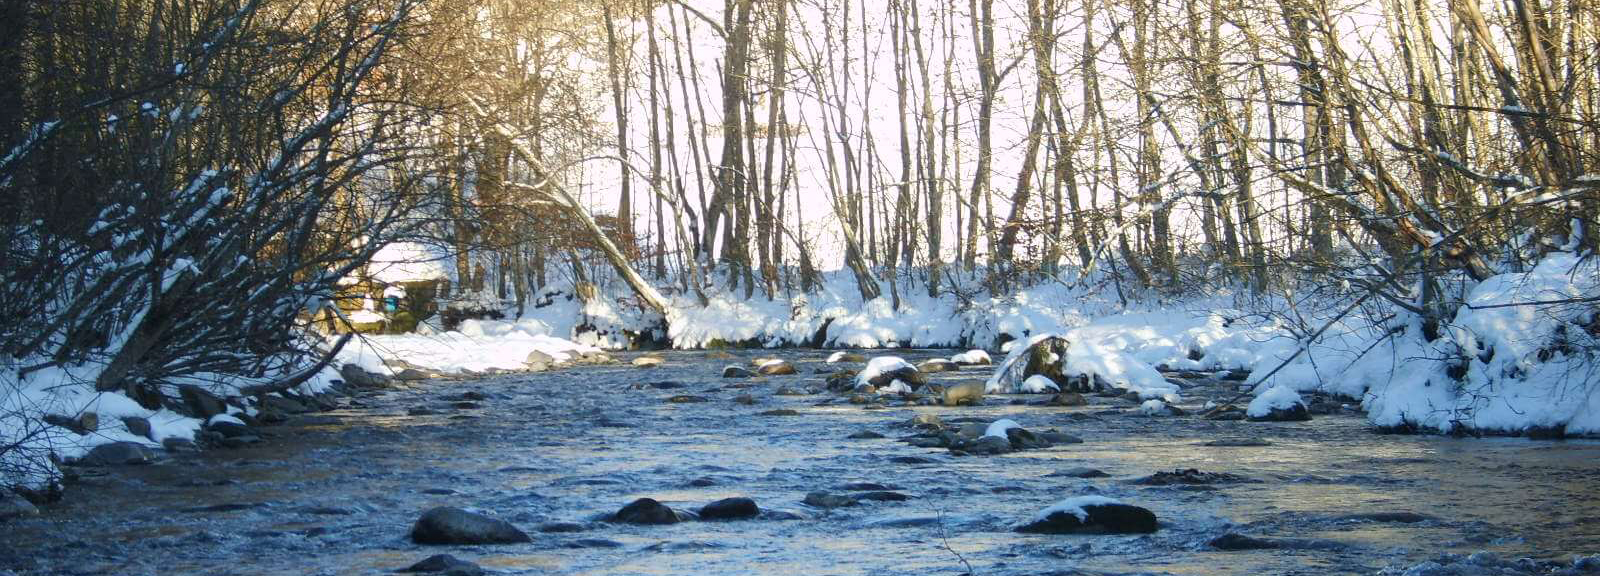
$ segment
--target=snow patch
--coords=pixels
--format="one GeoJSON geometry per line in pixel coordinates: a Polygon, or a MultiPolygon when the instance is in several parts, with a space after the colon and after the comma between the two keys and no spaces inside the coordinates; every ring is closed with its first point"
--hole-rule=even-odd
{"type": "Polygon", "coordinates": [[[1001,419],[992,423],[987,427],[983,436],[988,437],[1008,438],[1006,431],[1010,429],[1019,429],[1023,427],[1020,424],[1010,419],[1001,419]]]}
{"type": "Polygon", "coordinates": [[[1123,503],[1119,500],[1103,496],[1091,495],[1079,496],[1062,500],[1042,510],[1035,515],[1034,522],[1046,521],[1051,515],[1058,513],[1065,513],[1074,515],[1082,522],[1088,522],[1088,513],[1083,507],[1123,503]]]}

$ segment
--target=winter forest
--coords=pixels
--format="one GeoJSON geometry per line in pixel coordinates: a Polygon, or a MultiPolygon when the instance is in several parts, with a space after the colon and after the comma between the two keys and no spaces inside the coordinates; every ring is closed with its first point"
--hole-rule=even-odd
{"type": "Polygon", "coordinates": [[[1599,574],[1600,452],[1600,3],[1580,0],[0,0],[0,533],[0,574],[436,573],[461,574],[1599,574]]]}

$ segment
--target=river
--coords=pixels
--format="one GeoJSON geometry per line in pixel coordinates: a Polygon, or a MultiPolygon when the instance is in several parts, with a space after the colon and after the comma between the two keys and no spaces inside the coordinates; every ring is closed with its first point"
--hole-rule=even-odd
{"type": "MultiPolygon", "coordinates": [[[[824,350],[735,351],[732,360],[697,351],[668,351],[660,368],[636,368],[624,362],[538,373],[427,381],[355,394],[333,411],[295,416],[285,424],[263,428],[269,441],[244,448],[174,454],[151,466],[84,469],[64,500],[38,516],[0,524],[0,574],[383,574],[444,551],[501,574],[961,574],[969,568],[977,574],[1370,574],[1451,554],[1490,553],[1507,562],[1528,556],[1527,573],[1540,573],[1600,548],[1600,442],[1584,440],[1474,439],[1376,434],[1353,410],[1288,424],[1205,420],[1191,415],[1205,400],[1232,397],[1236,382],[1198,379],[1183,390],[1188,416],[1146,416],[1132,400],[1092,396],[1087,407],[1030,406],[1046,396],[990,396],[984,406],[855,405],[832,393],[775,395],[780,387],[822,389],[824,350]],[[1054,428],[1085,441],[995,456],[961,456],[897,441],[915,431],[903,425],[918,414],[934,414],[953,425],[1009,418],[1036,432],[1054,428]],[[1030,535],[1010,529],[1058,499],[1088,494],[1113,497],[1155,511],[1162,528],[1150,535],[1030,535]],[[424,509],[454,505],[498,515],[533,535],[531,544],[434,548],[411,543],[407,531],[424,509]],[[637,527],[600,521],[634,498],[647,497],[687,510],[728,496],[750,496],[768,513],[763,519],[637,527]],[[821,510],[801,503],[811,490],[851,495],[854,483],[875,483],[908,499],[821,510]],[[784,357],[800,367],[800,375],[724,380],[720,368],[759,355],[784,357]],[[1234,475],[1237,483],[1154,485],[1133,482],[1156,473],[1190,469],[1234,475]],[[1228,531],[1273,540],[1280,549],[1223,552],[1206,543],[1228,531]],[[1073,468],[1096,468],[1107,476],[1085,479],[1062,473],[1073,468]],[[847,438],[864,429],[883,434],[881,439],[847,438]],[[677,395],[699,396],[704,402],[670,402],[677,395]]],[[[990,370],[980,367],[935,376],[944,382],[984,379],[990,370]]],[[[913,362],[950,351],[895,350],[913,362]]]]}

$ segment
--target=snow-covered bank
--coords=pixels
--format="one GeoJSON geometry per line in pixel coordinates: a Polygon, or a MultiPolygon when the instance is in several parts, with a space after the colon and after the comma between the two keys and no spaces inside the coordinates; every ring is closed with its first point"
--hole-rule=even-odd
{"type": "MultiPolygon", "coordinates": [[[[1338,315],[1357,294],[1349,291],[1291,305],[1276,297],[1242,304],[1230,294],[1201,295],[1175,301],[1122,304],[1100,290],[1058,283],[1034,285],[1011,295],[960,301],[949,293],[936,298],[920,293],[905,293],[897,310],[886,296],[862,303],[846,273],[829,273],[820,291],[771,300],[718,290],[708,293],[709,305],[702,307],[689,295],[676,294],[667,341],[674,348],[817,345],[828,347],[972,347],[1016,353],[1023,347],[1012,344],[1057,334],[1071,343],[1062,364],[1065,375],[1100,379],[1150,398],[1169,398],[1179,392],[1160,370],[1249,371],[1256,394],[1278,385],[1296,391],[1315,391],[1361,401],[1375,425],[1391,429],[1444,432],[1600,434],[1599,318],[1594,310],[1600,287],[1594,261],[1563,253],[1549,255],[1531,272],[1498,275],[1469,288],[1458,314],[1443,325],[1441,338],[1425,343],[1417,316],[1387,303],[1371,304],[1346,317],[1338,315]]],[[[648,332],[657,320],[650,315],[626,312],[620,296],[584,305],[558,294],[544,307],[530,309],[524,318],[552,328],[548,333],[603,347],[625,346],[624,332],[648,332]],[[603,336],[584,335],[581,326],[603,336]]]]}
{"type": "MultiPolygon", "coordinates": [[[[181,412],[168,407],[147,409],[121,391],[95,391],[94,381],[104,366],[89,362],[83,366],[41,369],[20,377],[12,366],[0,371],[0,487],[21,486],[40,490],[60,476],[56,462],[77,460],[90,452],[95,446],[127,441],[152,448],[189,449],[208,420],[187,407],[181,412]],[[85,414],[93,427],[74,431],[63,425],[45,423],[48,415],[59,421],[82,422],[85,414]]],[[[560,363],[600,349],[549,336],[549,327],[535,321],[517,322],[467,321],[455,331],[434,334],[372,335],[355,340],[341,350],[336,362],[288,392],[297,396],[311,396],[329,391],[341,378],[338,367],[353,364],[375,374],[392,375],[398,372],[384,360],[397,360],[446,374],[523,369],[530,352],[541,351],[560,363]]],[[[162,384],[163,392],[168,398],[181,398],[178,386],[191,385],[218,399],[218,405],[226,414],[260,415],[257,403],[239,397],[242,388],[270,380],[202,374],[162,384]]]]}
{"type": "MultiPolygon", "coordinates": [[[[1595,302],[1600,301],[1600,263],[1565,253],[1550,254],[1529,272],[1500,274],[1473,286],[1454,318],[1443,325],[1440,338],[1424,342],[1420,323],[1414,315],[1401,315],[1386,324],[1355,319],[1338,322],[1336,327],[1268,381],[1301,390],[1319,389],[1364,399],[1372,423],[1386,428],[1451,433],[1525,433],[1579,435],[1600,435],[1600,319],[1595,302]]],[[[1277,358],[1257,365],[1270,369],[1294,351],[1293,347],[1277,349],[1277,358]]]]}
{"type": "Polygon", "coordinates": [[[557,361],[566,361],[586,353],[599,352],[598,348],[551,336],[549,326],[537,320],[524,319],[515,323],[487,320],[466,320],[456,330],[430,334],[366,335],[346,348],[338,357],[340,363],[358,365],[369,372],[388,375],[394,372],[384,361],[395,360],[447,374],[523,369],[530,352],[543,352],[557,361]]]}
{"type": "MultiPolygon", "coordinates": [[[[95,378],[104,367],[94,362],[78,366],[45,368],[19,377],[14,369],[0,370],[0,458],[0,486],[21,486],[38,489],[61,477],[54,462],[80,459],[96,446],[119,442],[129,442],[149,447],[192,448],[197,433],[207,422],[190,408],[182,413],[165,404],[155,409],[146,408],[122,391],[95,391],[95,378]],[[46,422],[48,416],[91,425],[77,430],[46,422]]],[[[218,408],[228,414],[258,414],[258,409],[246,402],[235,402],[222,406],[221,399],[237,398],[242,387],[264,384],[265,379],[231,377],[212,374],[199,374],[163,383],[161,392],[168,398],[185,397],[178,388],[188,386],[218,400],[218,408]]],[[[331,365],[289,391],[296,395],[314,395],[327,391],[340,377],[331,365]]]]}

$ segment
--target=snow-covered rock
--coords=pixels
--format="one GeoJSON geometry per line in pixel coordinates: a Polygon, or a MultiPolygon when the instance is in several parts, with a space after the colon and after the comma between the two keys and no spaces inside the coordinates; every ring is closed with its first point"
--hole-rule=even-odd
{"type": "Polygon", "coordinates": [[[1307,405],[1295,391],[1287,387],[1281,386],[1274,386],[1262,392],[1251,401],[1247,408],[1246,413],[1247,418],[1254,421],[1302,421],[1311,419],[1307,405]]]}
{"type": "Polygon", "coordinates": [[[956,354],[951,357],[950,361],[958,365],[987,365],[992,364],[992,360],[989,354],[984,350],[978,349],[974,349],[966,352],[956,354]]]}
{"type": "Polygon", "coordinates": [[[1015,528],[1016,532],[1065,534],[1076,533],[1154,533],[1158,527],[1156,516],[1151,511],[1137,506],[1129,505],[1108,497],[1090,495],[1070,498],[1058,502],[1040,511],[1029,521],[1015,528]]]}
{"type": "Polygon", "coordinates": [[[912,365],[900,357],[892,356],[882,356],[871,359],[861,371],[857,373],[855,381],[857,385],[869,385],[881,388],[888,386],[894,381],[901,381],[913,389],[926,383],[926,378],[912,365]]]}
{"type": "Polygon", "coordinates": [[[857,353],[844,351],[838,351],[831,354],[826,360],[827,363],[855,363],[866,362],[867,358],[857,353]]]}
{"type": "Polygon", "coordinates": [[[1021,385],[1017,387],[1017,391],[1023,393],[1036,393],[1059,392],[1060,388],[1054,381],[1043,375],[1033,375],[1024,380],[1021,385]]]}
{"type": "Polygon", "coordinates": [[[1007,438],[1007,430],[1018,428],[1022,428],[1021,424],[1009,419],[1002,419],[989,424],[982,436],[991,436],[1003,438],[1007,438]]]}

